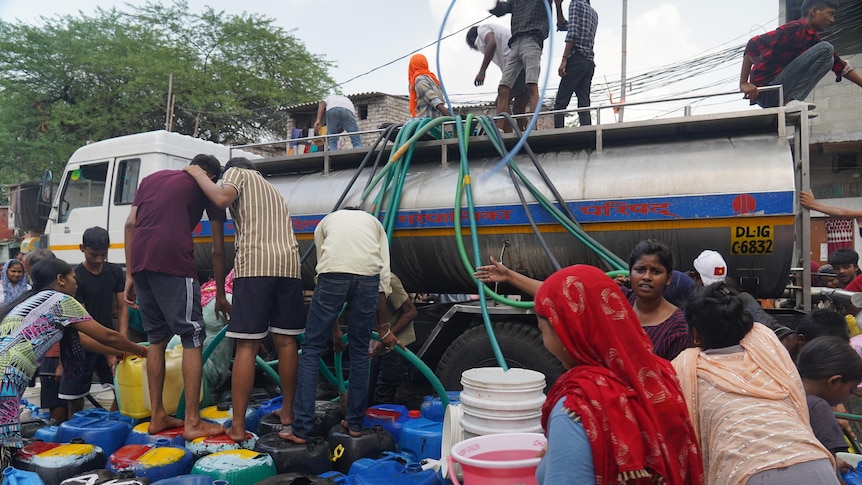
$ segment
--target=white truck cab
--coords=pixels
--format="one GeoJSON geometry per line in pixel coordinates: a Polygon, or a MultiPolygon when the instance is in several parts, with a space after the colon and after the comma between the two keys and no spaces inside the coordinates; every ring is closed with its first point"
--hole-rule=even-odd
{"type": "MultiPolygon", "coordinates": [[[[195,155],[202,153],[214,155],[223,164],[231,157],[231,149],[226,146],[162,130],[125,136],[87,144],[75,151],[65,167],[40,246],[49,248],[58,257],[72,264],[80,263],[84,257],[79,248],[84,230],[97,225],[108,230],[111,240],[108,261],[125,265],[124,242],[124,225],[140,181],[151,173],[167,169],[180,169],[187,165],[195,155]]],[[[250,153],[240,155],[255,158],[250,153]]]]}

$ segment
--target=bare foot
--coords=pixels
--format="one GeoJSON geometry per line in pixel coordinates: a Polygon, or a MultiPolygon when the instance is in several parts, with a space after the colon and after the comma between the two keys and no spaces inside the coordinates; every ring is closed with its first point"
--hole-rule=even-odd
{"type": "Polygon", "coordinates": [[[286,426],[283,430],[278,432],[278,437],[285,440],[291,441],[298,444],[306,444],[307,440],[298,437],[293,433],[293,429],[286,425],[286,426]]]}
{"type": "Polygon", "coordinates": [[[342,420],[341,422],[341,426],[348,431],[351,437],[359,437],[362,435],[361,431],[355,431],[350,429],[348,424],[346,420],[342,420]]]}
{"type": "Polygon", "coordinates": [[[291,415],[288,416],[283,406],[278,410],[272,413],[280,417],[280,423],[283,425],[288,425],[292,424],[293,420],[293,416],[291,415]]]}
{"type": "Polygon", "coordinates": [[[225,435],[233,440],[238,443],[245,441],[248,437],[245,429],[238,430],[233,428],[233,426],[225,430],[225,435]]]}
{"type": "Polygon", "coordinates": [[[214,436],[225,433],[224,425],[207,422],[202,420],[193,426],[186,425],[183,435],[184,440],[191,441],[197,438],[214,436]]]}
{"type": "Polygon", "coordinates": [[[184,421],[172,416],[165,416],[163,419],[155,418],[151,420],[148,429],[148,434],[155,434],[168,429],[182,427],[184,426],[184,421]]]}

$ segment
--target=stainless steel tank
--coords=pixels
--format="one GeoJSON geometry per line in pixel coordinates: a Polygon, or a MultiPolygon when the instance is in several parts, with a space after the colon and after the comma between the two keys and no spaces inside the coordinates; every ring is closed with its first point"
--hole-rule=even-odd
{"type": "MultiPolygon", "coordinates": [[[[792,155],[788,142],[774,133],[746,134],[730,120],[720,122],[719,128],[692,136],[653,138],[646,128],[642,137],[623,137],[599,151],[589,143],[579,143],[567,129],[530,138],[538,160],[584,229],[594,238],[626,261],[632,248],[642,239],[653,238],[666,242],[674,252],[677,270],[690,270],[694,259],[704,248],[721,252],[728,264],[729,276],[757,297],[775,297],[783,293],[792,259],[795,191],[792,155]]],[[[452,140],[427,143],[417,150],[404,186],[392,243],[392,265],[409,291],[458,293],[475,292],[475,282],[462,265],[454,238],[453,210],[458,178],[457,146],[452,140]]],[[[499,256],[505,243],[504,263],[510,267],[540,280],[555,270],[536,241],[507,170],[491,170],[500,159],[484,144],[472,141],[469,159],[483,261],[499,256]]],[[[358,154],[340,168],[337,157],[350,155],[333,153],[330,161],[335,169],[327,173],[320,172],[321,158],[300,157],[292,161],[262,161],[259,165],[287,199],[302,252],[310,246],[315,224],[329,212],[352,178],[358,154]]],[[[563,266],[581,263],[603,266],[599,259],[547,215],[525,189],[530,209],[555,257],[563,266]]],[[[523,152],[514,160],[549,200],[553,196],[523,152]]],[[[359,205],[361,192],[372,173],[367,167],[349,192],[344,205],[359,205]]],[[[311,287],[315,261],[313,253],[302,267],[306,286],[311,287]]],[[[472,244],[464,232],[468,255],[472,258],[472,244]]],[[[377,189],[361,207],[368,209],[377,189]]]]}

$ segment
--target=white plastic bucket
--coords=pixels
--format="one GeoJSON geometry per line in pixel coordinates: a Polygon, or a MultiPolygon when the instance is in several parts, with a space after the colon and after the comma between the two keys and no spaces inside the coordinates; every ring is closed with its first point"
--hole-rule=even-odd
{"type": "Polygon", "coordinates": [[[545,376],[538,372],[526,369],[511,369],[506,371],[498,367],[468,369],[462,375],[463,390],[460,395],[462,416],[461,425],[465,432],[475,435],[482,435],[504,433],[534,433],[541,432],[541,408],[545,401],[544,389],[545,385],[545,376]]]}
{"type": "Polygon", "coordinates": [[[449,471],[448,465],[449,461],[448,458],[451,453],[452,446],[465,439],[464,431],[461,425],[462,412],[460,404],[449,404],[445,410],[442,436],[441,457],[441,474],[445,479],[449,471]]]}
{"type": "MultiPolygon", "coordinates": [[[[462,441],[452,446],[452,453],[448,459],[450,467],[456,460],[461,466],[464,485],[533,485],[537,483],[535,477],[536,469],[541,459],[539,455],[547,443],[545,436],[538,433],[504,433],[491,436],[480,436],[462,441]]],[[[450,478],[456,485],[460,485],[455,475],[451,473],[450,478]]]]}

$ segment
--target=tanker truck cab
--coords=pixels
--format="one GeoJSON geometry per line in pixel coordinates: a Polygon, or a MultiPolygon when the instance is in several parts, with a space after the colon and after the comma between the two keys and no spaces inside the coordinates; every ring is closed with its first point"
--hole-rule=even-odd
{"type": "MultiPolygon", "coordinates": [[[[84,257],[79,248],[84,230],[95,225],[108,229],[111,241],[108,256],[109,261],[124,265],[124,227],[139,183],[147,176],[158,171],[169,169],[178,170],[187,165],[196,154],[205,153],[214,155],[223,163],[230,158],[230,148],[195,138],[165,131],[157,131],[119,137],[85,145],[74,152],[65,166],[40,246],[49,248],[58,257],[72,264],[80,263],[84,257]]],[[[42,184],[51,185],[51,177],[47,173],[42,184]]],[[[202,233],[208,233],[207,224],[202,223],[202,233]]],[[[243,153],[250,158],[254,156],[243,153]]]]}

